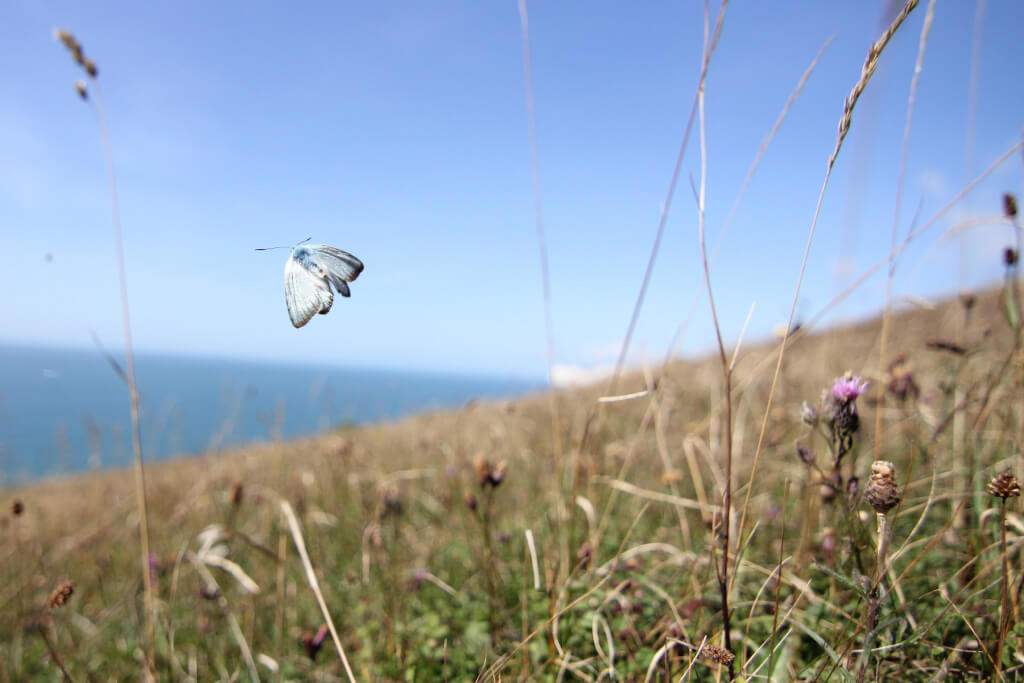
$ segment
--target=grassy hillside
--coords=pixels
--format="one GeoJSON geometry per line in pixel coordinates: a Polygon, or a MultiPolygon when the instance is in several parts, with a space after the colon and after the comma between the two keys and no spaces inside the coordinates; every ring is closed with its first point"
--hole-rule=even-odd
{"type": "MultiPolygon", "coordinates": [[[[985,489],[1001,471],[1024,473],[1021,451],[1023,362],[1001,291],[976,297],[895,314],[889,325],[888,357],[903,360],[878,374],[881,321],[791,338],[769,408],[778,346],[742,349],[732,378],[733,478],[727,586],[730,638],[725,640],[721,561],[727,533],[722,521],[726,427],[723,374],[717,359],[673,364],[621,379],[617,393],[649,391],[626,401],[599,402],[603,386],[502,403],[483,403],[379,426],[341,430],[325,437],[154,465],[147,469],[156,624],[154,661],[159,679],[250,678],[336,681],[347,674],[303,566],[282,502],[293,510],[320,589],[355,677],[362,680],[658,679],[725,680],[730,668],[743,679],[871,680],[993,677],[997,652],[1007,681],[1022,677],[1024,633],[1020,619],[1022,499],[991,496],[985,489]],[[871,382],[865,393],[846,402],[821,397],[847,369],[871,382]],[[875,456],[894,464],[895,478],[869,480],[875,456]]],[[[3,493],[0,675],[4,681],[60,677],[62,666],[72,680],[135,680],[145,668],[147,648],[132,471],[117,471],[53,481],[3,493]]]]}

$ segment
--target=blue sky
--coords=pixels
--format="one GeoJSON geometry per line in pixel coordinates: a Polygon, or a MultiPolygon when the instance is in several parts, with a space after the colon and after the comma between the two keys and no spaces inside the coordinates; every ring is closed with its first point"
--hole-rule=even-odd
{"type": "MultiPolygon", "coordinates": [[[[151,3],[13,0],[0,7],[0,40],[7,65],[0,73],[0,342],[90,347],[92,330],[111,348],[120,346],[120,312],[104,163],[95,116],[73,93],[78,72],[51,32],[58,26],[72,31],[97,63],[111,130],[124,234],[134,335],[137,349],[205,355],[540,377],[546,374],[543,304],[534,217],[519,18],[515,2],[248,3],[166,2],[151,3]],[[287,321],[281,280],[287,251],[256,253],[253,248],[294,243],[307,237],[353,252],[367,265],[350,298],[298,331],[287,321]]],[[[556,361],[568,367],[599,367],[614,362],[637,294],[699,74],[704,5],[689,0],[669,3],[531,2],[529,8],[542,197],[549,252],[556,361]]],[[[762,338],[786,318],[813,210],[845,97],[885,19],[884,2],[815,1],[730,3],[706,88],[709,241],[715,241],[752,160],[804,70],[830,36],[834,38],[766,155],[731,225],[712,275],[726,339],[734,340],[756,302],[747,338],[762,338]]],[[[982,22],[973,155],[968,120],[974,2],[938,2],[913,123],[899,233],[905,233],[919,203],[925,219],[1020,138],[1024,121],[1022,2],[987,2],[982,22]]],[[[847,283],[888,252],[909,86],[927,3],[923,2],[892,43],[861,102],[827,194],[798,313],[811,318],[847,283]]],[[[698,296],[697,313],[680,349],[700,354],[714,343],[698,251],[696,211],[688,176],[699,177],[699,144],[694,136],[632,348],[631,363],[660,359],[698,296]]],[[[896,271],[895,293],[934,296],[990,283],[1001,276],[1000,250],[1013,239],[1008,227],[989,224],[956,241],[941,235],[969,215],[998,215],[1003,190],[1021,191],[1021,155],[1016,155],[945,219],[911,246],[896,271]]],[[[882,306],[885,280],[876,276],[839,309],[840,317],[869,316],[882,306]]]]}

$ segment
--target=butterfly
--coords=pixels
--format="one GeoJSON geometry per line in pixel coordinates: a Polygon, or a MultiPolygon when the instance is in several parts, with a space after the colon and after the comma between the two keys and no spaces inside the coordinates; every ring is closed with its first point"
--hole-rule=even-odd
{"type": "Polygon", "coordinates": [[[284,278],[286,307],[293,326],[299,328],[308,323],[316,313],[327,314],[332,307],[334,295],[331,286],[343,297],[350,297],[350,290],[348,284],[356,279],[364,268],[363,263],[352,254],[328,245],[318,244],[299,244],[293,248],[285,267],[284,278]]]}

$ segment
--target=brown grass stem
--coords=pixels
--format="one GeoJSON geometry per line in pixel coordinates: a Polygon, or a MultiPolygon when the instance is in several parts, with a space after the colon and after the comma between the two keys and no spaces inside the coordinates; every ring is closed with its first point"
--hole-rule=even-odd
{"type": "Polygon", "coordinates": [[[349,681],[355,683],[355,678],[345,653],[344,649],[320,588],[315,571],[309,557],[300,527],[292,506],[286,500],[280,500],[280,508],[288,526],[304,569],[306,577],[315,596],[319,607],[324,618],[349,681]]]}
{"type": "Polygon", "coordinates": [[[63,676],[65,681],[72,681],[74,680],[67,671],[56,647],[51,641],[44,627],[41,623],[38,627],[38,631],[46,646],[54,662],[60,670],[63,676]]]}
{"type": "MultiPolygon", "coordinates": [[[[707,161],[706,128],[704,104],[705,96],[705,79],[702,78],[698,94],[700,155],[701,162],[698,201],[698,229],[704,277],[720,359],[724,385],[725,429],[725,475],[721,524],[722,542],[721,567],[718,574],[722,613],[724,649],[734,654],[731,639],[731,624],[729,604],[729,590],[730,536],[732,501],[733,431],[732,398],[732,368],[725,348],[713,295],[705,236],[705,208],[707,177],[707,161]]],[[[708,7],[705,1],[705,42],[708,38],[708,7]]],[[[734,676],[734,661],[730,660],[727,666],[730,681],[734,676]]],[[[719,23],[724,13],[724,2],[719,17],[719,23]]]]}
{"type": "Polygon", "coordinates": [[[1009,592],[1009,570],[1006,533],[1006,506],[1007,499],[1003,498],[1000,502],[1000,548],[1001,570],[1000,593],[1000,613],[998,623],[997,641],[994,650],[994,678],[1001,679],[1002,654],[1009,626],[1011,611],[1009,592]]]}
{"type": "Polygon", "coordinates": [[[147,649],[147,664],[151,675],[155,668],[154,596],[149,564],[150,550],[146,490],[139,415],[139,400],[135,372],[125,262],[111,141],[101,92],[95,71],[87,72],[92,89],[89,99],[94,105],[103,145],[111,204],[113,233],[118,276],[125,351],[125,373],[130,395],[130,413],[132,428],[132,443],[136,493],[139,518],[140,551],[143,580],[147,649]]]}

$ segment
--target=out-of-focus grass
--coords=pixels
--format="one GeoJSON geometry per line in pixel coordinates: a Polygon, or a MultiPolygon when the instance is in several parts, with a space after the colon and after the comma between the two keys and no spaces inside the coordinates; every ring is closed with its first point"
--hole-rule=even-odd
{"type": "MultiPolygon", "coordinates": [[[[726,670],[706,656],[692,661],[703,639],[720,646],[722,618],[714,558],[722,551],[710,527],[722,492],[720,368],[711,360],[673,363],[647,396],[600,406],[581,451],[584,423],[601,392],[595,387],[557,394],[566,469],[556,472],[547,397],[477,405],[377,426],[341,429],[325,437],[152,465],[147,470],[157,624],[157,675],[164,680],[248,678],[239,640],[244,638],[262,678],[335,680],[344,675],[284,522],[279,501],[288,500],[299,516],[306,545],[356,678],[367,680],[581,679],[706,679],[726,670]],[[486,474],[504,461],[506,470],[498,486],[486,474]],[[526,532],[536,538],[536,575],[526,532]],[[195,563],[208,569],[218,587],[203,578],[195,563]]],[[[750,509],[735,566],[730,600],[737,673],[747,678],[847,680],[857,677],[875,553],[874,513],[860,499],[872,462],[875,387],[885,384],[880,455],[895,463],[904,501],[889,514],[893,535],[868,680],[991,676],[1000,610],[999,500],[984,492],[990,478],[1008,467],[1022,475],[1022,359],[999,292],[989,292],[968,307],[960,300],[894,315],[889,348],[906,359],[886,377],[871,375],[878,358],[879,321],[791,339],[755,479],[748,477],[777,352],[768,344],[743,351],[735,373],[735,459],[738,507],[750,489],[750,509]],[[817,406],[822,389],[848,368],[873,382],[859,404],[861,423],[852,452],[843,459],[839,494],[822,489],[817,471],[796,457],[795,440],[817,453],[816,466],[830,471],[826,440],[801,421],[801,402],[817,406]],[[858,493],[846,494],[851,474],[859,477],[858,493]]],[[[135,500],[130,470],[44,482],[3,493],[0,619],[0,680],[61,677],[55,653],[74,680],[137,679],[146,656],[135,500]],[[75,590],[62,607],[47,608],[47,597],[66,580],[75,590]]],[[[1021,675],[1020,577],[1022,529],[1020,498],[1010,498],[1007,510],[1011,608],[1003,668],[1009,680],[1021,675]]],[[[623,393],[646,387],[638,374],[619,383],[623,393]]]]}

